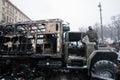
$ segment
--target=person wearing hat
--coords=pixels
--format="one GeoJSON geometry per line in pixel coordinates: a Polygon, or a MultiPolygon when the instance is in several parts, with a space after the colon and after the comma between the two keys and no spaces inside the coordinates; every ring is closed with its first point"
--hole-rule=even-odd
{"type": "Polygon", "coordinates": [[[97,32],[91,28],[93,27],[91,26],[89,26],[88,29],[89,29],[86,33],[86,34],[88,37],[90,42],[97,42],[98,38],[97,32]]]}

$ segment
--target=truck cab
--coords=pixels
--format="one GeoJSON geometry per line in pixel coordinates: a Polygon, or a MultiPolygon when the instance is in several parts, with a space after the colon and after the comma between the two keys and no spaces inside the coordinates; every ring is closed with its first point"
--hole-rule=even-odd
{"type": "Polygon", "coordinates": [[[70,68],[86,68],[87,60],[89,56],[95,49],[95,43],[93,42],[84,42],[83,40],[86,36],[84,32],[67,32],[66,35],[66,41],[65,39],[66,43],[66,48],[67,62],[67,67],[70,68]]]}

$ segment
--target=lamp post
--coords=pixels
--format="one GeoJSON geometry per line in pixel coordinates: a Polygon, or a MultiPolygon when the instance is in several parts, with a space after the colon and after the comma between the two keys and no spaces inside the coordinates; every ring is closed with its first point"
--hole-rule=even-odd
{"type": "Polygon", "coordinates": [[[99,5],[98,5],[100,13],[100,20],[101,30],[101,34],[102,44],[103,42],[103,30],[102,17],[102,7],[100,2],[99,1],[99,5]]]}

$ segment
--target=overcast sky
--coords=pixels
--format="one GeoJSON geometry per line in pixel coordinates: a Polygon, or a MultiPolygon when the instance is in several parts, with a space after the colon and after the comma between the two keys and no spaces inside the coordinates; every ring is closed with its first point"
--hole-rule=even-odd
{"type": "Polygon", "coordinates": [[[95,23],[99,23],[99,10],[98,5],[100,1],[102,5],[103,20],[103,24],[105,24],[110,23],[111,17],[112,16],[114,16],[120,14],[120,0],[9,0],[13,3],[29,17],[33,20],[48,19],[55,18],[59,18],[64,20],[70,23],[71,29],[71,30],[75,31],[76,29],[78,32],[79,27],[88,27],[89,25],[93,26],[95,23]]]}

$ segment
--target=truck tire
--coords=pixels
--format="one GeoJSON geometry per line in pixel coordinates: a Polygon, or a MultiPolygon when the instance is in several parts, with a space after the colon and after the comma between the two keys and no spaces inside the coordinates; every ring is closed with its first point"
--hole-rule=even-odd
{"type": "MultiPolygon", "coordinates": [[[[92,68],[91,68],[91,80],[97,80],[96,78],[101,78],[101,79],[105,79],[106,80],[106,79],[109,80],[112,79],[115,80],[116,79],[116,70],[118,69],[116,68],[116,64],[114,64],[113,62],[107,60],[101,60],[96,62],[95,64],[92,66],[92,68]]],[[[99,80],[99,79],[98,80],[99,80]]]]}

